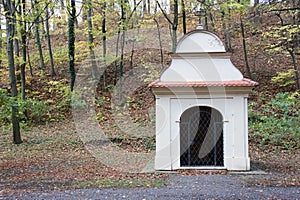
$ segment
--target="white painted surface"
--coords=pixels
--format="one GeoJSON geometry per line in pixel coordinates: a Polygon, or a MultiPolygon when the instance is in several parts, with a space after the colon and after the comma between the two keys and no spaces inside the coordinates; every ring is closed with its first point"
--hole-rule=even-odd
{"type": "Polygon", "coordinates": [[[179,41],[176,49],[176,53],[188,53],[193,52],[197,53],[206,52],[226,52],[223,44],[221,40],[215,35],[210,32],[206,31],[196,31],[188,33],[184,37],[179,41]]]}
{"type": "Polygon", "coordinates": [[[229,58],[228,59],[220,58],[213,58],[210,57],[206,58],[177,58],[172,60],[170,67],[165,70],[160,79],[161,81],[165,82],[188,81],[221,81],[242,80],[243,78],[241,72],[233,65],[229,58]]]}
{"type": "MultiPolygon", "coordinates": [[[[247,95],[241,96],[232,95],[228,94],[222,98],[211,99],[203,97],[202,95],[196,95],[192,94],[181,97],[175,94],[173,95],[158,95],[156,118],[157,122],[156,145],[157,151],[156,149],[155,168],[157,170],[172,170],[181,169],[180,164],[180,128],[179,119],[183,112],[192,107],[199,106],[208,106],[217,110],[222,114],[224,123],[223,127],[224,155],[224,168],[228,170],[250,170],[250,160],[248,154],[248,140],[247,136],[244,132],[246,129],[244,119],[246,119],[247,115],[244,104],[244,99],[247,95]],[[168,109],[161,109],[163,108],[170,108],[168,109]]],[[[199,166],[200,167],[190,167],[192,169],[198,168],[199,169],[207,168],[207,166],[203,167],[199,166]]],[[[188,169],[189,167],[182,167],[188,169]]],[[[212,169],[215,167],[208,167],[212,169]]],[[[220,168],[219,166],[215,168],[220,168]]]]}
{"type": "MultiPolygon", "coordinates": [[[[159,170],[192,169],[198,168],[201,169],[207,168],[212,169],[218,169],[222,168],[230,170],[250,170],[250,160],[248,154],[248,133],[247,96],[252,87],[201,87],[197,88],[185,87],[175,87],[167,88],[164,87],[152,89],[156,97],[156,146],[155,169],[159,170]],[[179,121],[181,116],[186,110],[196,106],[207,106],[218,110],[222,115],[224,123],[223,126],[224,166],[209,167],[205,166],[189,167],[181,167],[180,162],[180,126],[179,121]]],[[[178,57],[173,58],[170,66],[162,75],[160,81],[165,82],[212,81],[220,81],[243,80],[241,72],[231,63],[229,56],[222,56],[225,51],[224,47],[220,39],[215,35],[206,31],[195,31],[186,35],[179,43],[176,53],[180,53],[178,57]],[[204,52],[218,52],[213,54],[204,52]]]]}
{"type": "Polygon", "coordinates": [[[164,71],[164,72],[161,76],[160,81],[166,82],[183,81],[219,81],[242,80],[243,77],[241,73],[231,62],[230,57],[221,55],[226,53],[223,45],[220,39],[215,35],[209,32],[205,31],[201,31],[197,30],[187,34],[179,42],[176,51],[180,56],[172,59],[170,67],[164,71]],[[192,53],[194,56],[192,57],[187,53],[192,53]],[[199,54],[199,56],[195,56],[195,55],[199,54]],[[213,54],[218,53],[220,54],[213,54]]]}

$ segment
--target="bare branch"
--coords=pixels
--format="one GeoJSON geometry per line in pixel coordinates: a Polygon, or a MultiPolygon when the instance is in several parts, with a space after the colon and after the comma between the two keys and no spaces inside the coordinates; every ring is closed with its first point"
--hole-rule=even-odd
{"type": "Polygon", "coordinates": [[[160,9],[164,16],[171,25],[173,25],[173,23],[168,16],[164,10],[161,6],[159,2],[156,0],[156,2],[158,5],[160,9]]]}

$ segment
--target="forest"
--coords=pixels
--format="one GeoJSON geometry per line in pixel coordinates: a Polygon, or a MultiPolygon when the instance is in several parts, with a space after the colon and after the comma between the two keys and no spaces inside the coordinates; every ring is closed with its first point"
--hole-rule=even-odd
{"type": "MultiPolygon", "coordinates": [[[[0,171],[1,185],[5,188],[4,193],[16,191],[30,191],[42,189],[99,187],[148,187],[162,185],[167,174],[155,173],[141,173],[133,175],[127,171],[120,173],[122,165],[101,162],[102,155],[99,146],[109,149],[116,146],[121,152],[151,155],[155,152],[155,100],[148,85],[160,77],[161,73],[170,65],[171,58],[170,54],[175,51],[178,40],[185,34],[196,29],[199,24],[206,30],[213,32],[221,38],[227,51],[232,54],[231,60],[244,76],[258,82],[259,86],[253,89],[249,97],[249,144],[251,160],[255,166],[272,173],[262,176],[248,177],[247,181],[252,184],[273,185],[300,185],[299,167],[300,163],[300,100],[300,79],[299,75],[300,51],[300,0],[265,1],[231,0],[172,0],[168,1],[148,0],[119,0],[115,1],[101,0],[30,0],[2,0],[0,5],[0,171]],[[105,140],[101,141],[97,140],[100,134],[105,140]]],[[[205,172],[189,171],[180,173],[211,173],[205,172]]]]}

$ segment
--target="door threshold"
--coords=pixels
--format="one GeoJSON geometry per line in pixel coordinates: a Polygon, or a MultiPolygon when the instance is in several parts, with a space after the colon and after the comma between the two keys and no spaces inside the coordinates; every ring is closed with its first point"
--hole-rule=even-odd
{"type": "Polygon", "coordinates": [[[183,169],[198,170],[226,170],[226,167],[220,166],[194,166],[196,167],[192,166],[185,166],[183,167],[179,167],[179,169],[183,169]]]}

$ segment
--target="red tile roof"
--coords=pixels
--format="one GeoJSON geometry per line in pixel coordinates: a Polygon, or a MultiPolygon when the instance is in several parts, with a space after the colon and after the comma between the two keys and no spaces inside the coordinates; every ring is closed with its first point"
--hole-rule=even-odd
{"type": "Polygon", "coordinates": [[[253,87],[259,85],[258,83],[249,79],[243,78],[245,79],[240,80],[224,81],[200,81],[180,82],[162,82],[159,80],[157,80],[153,82],[148,86],[151,87],[158,88],[167,87],[209,87],[213,86],[218,87],[222,86],[229,87],[238,87],[236,86],[243,87],[253,87]]]}

